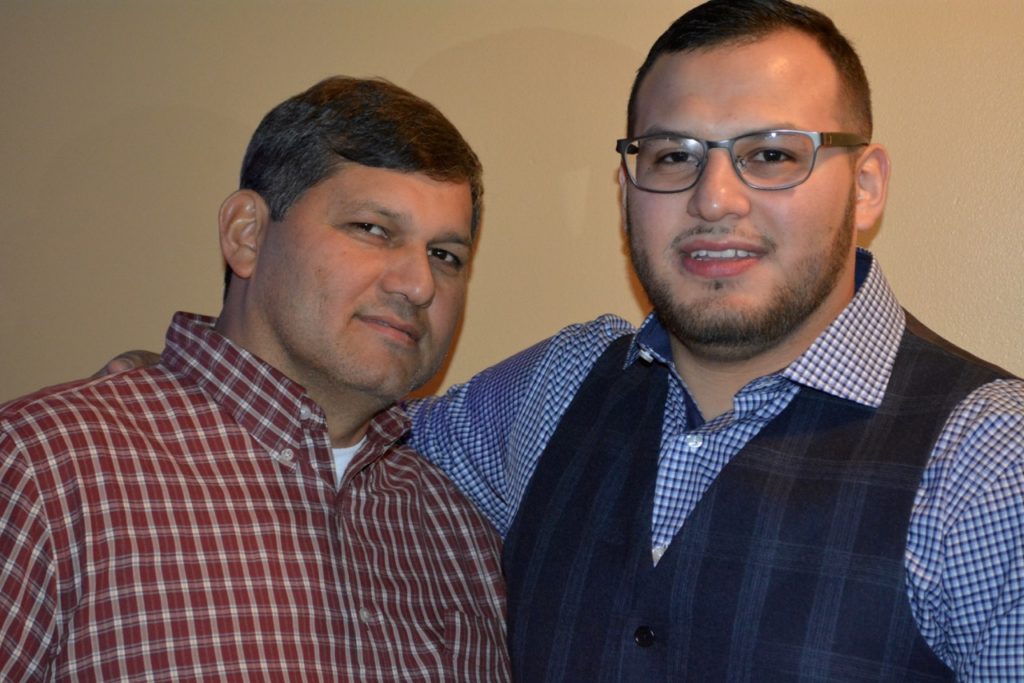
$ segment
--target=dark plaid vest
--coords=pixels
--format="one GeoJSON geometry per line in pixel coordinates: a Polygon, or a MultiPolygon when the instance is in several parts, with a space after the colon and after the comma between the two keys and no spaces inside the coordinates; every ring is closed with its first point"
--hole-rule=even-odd
{"type": "Polygon", "coordinates": [[[911,508],[926,460],[949,413],[972,389],[1005,374],[966,355],[909,319],[886,395],[877,410],[806,388],[725,467],[685,523],[656,567],[650,561],[650,524],[668,371],[664,366],[639,361],[622,370],[629,337],[612,344],[590,372],[543,454],[504,545],[504,566],[508,583],[510,650],[516,679],[525,683],[544,681],[751,681],[953,681],[952,673],[923,642],[910,612],[903,558],[911,508]]]}

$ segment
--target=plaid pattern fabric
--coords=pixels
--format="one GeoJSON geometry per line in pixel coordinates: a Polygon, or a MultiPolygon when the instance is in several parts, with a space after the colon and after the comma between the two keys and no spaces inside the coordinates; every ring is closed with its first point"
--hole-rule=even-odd
{"type": "Polygon", "coordinates": [[[152,368],[53,388],[8,404],[0,412],[0,680],[76,680],[507,681],[498,536],[443,475],[401,442],[409,421],[398,408],[383,412],[373,420],[367,440],[336,490],[324,414],[296,384],[210,330],[211,320],[179,313],[170,327],[162,363],[152,368]]]}
{"type": "MultiPolygon", "coordinates": [[[[995,381],[978,389],[952,412],[931,454],[912,511],[905,555],[909,594],[915,620],[932,649],[964,678],[1011,681],[1024,665],[1024,381],[995,381]]],[[[726,463],[792,400],[799,384],[876,408],[884,396],[906,319],[874,258],[863,250],[858,255],[858,291],[851,303],[802,356],[778,373],[755,380],[738,392],[733,410],[705,424],[688,409],[686,387],[672,366],[667,333],[653,315],[637,331],[627,364],[642,358],[667,364],[671,369],[663,422],[651,534],[651,548],[659,551],[671,540],[726,463]]],[[[569,328],[452,389],[443,397],[409,405],[414,419],[412,445],[442,467],[504,534],[510,526],[540,456],[591,367],[612,341],[635,331],[628,323],[610,315],[569,328]]]]}

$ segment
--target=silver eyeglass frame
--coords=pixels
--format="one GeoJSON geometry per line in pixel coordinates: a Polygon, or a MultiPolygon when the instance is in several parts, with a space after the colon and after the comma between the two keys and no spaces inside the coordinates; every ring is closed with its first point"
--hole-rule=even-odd
{"type": "Polygon", "coordinates": [[[842,132],[823,132],[788,129],[770,129],[750,132],[727,139],[714,141],[706,140],[687,135],[667,133],[656,133],[630,138],[617,139],[615,149],[620,155],[622,165],[632,185],[641,191],[663,194],[673,194],[686,191],[694,187],[700,180],[707,165],[710,150],[718,148],[726,150],[735,173],[744,184],[753,189],[768,191],[785,190],[801,184],[809,178],[815,167],[819,149],[825,147],[857,147],[869,145],[871,141],[858,134],[842,132]],[[769,135],[778,133],[799,134],[811,139],[813,146],[811,161],[806,174],[799,180],[779,186],[760,186],[749,181],[742,174],[733,151],[734,142],[748,137],[769,135]],[[684,187],[670,190],[652,189],[640,185],[632,172],[626,154],[635,154],[639,151],[634,144],[647,139],[686,139],[696,141],[702,145],[704,156],[692,183],[684,187]]]}

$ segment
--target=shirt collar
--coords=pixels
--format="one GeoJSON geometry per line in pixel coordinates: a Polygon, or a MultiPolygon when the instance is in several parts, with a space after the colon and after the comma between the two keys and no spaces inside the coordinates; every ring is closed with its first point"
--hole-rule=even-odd
{"type": "MultiPolygon", "coordinates": [[[[905,315],[874,258],[868,250],[858,249],[856,259],[857,289],[851,302],[807,350],[778,374],[799,384],[872,407],[880,405],[886,389],[905,326],[905,315]]],[[[653,312],[645,320],[635,336],[627,355],[626,366],[639,359],[673,365],[669,334],[653,312]]]]}
{"type": "MultiPolygon", "coordinates": [[[[166,336],[166,346],[161,360],[172,370],[193,382],[219,405],[263,447],[274,452],[298,445],[304,437],[304,428],[317,427],[326,435],[326,420],[319,406],[302,387],[273,367],[213,330],[216,319],[191,313],[180,312],[175,314],[166,336]]],[[[369,450],[378,457],[409,431],[410,419],[400,407],[394,406],[377,414],[372,420],[367,434],[369,450]]]]}
{"type": "Polygon", "coordinates": [[[857,271],[866,273],[851,302],[807,350],[783,371],[783,375],[795,382],[872,407],[881,405],[906,324],[905,313],[898,303],[877,262],[869,252],[859,249],[857,255],[857,271]]]}

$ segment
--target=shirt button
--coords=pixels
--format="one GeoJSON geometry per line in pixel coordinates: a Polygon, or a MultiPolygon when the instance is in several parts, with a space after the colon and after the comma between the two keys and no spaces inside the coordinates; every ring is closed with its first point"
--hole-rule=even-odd
{"type": "Polygon", "coordinates": [[[287,448],[281,451],[276,451],[271,454],[275,459],[284,464],[291,464],[295,458],[294,450],[287,448]]]}
{"type": "Polygon", "coordinates": [[[655,635],[652,629],[647,626],[639,626],[634,633],[634,640],[639,647],[647,648],[653,645],[655,641],[655,635]]]}
{"type": "Polygon", "coordinates": [[[701,447],[703,443],[703,436],[699,434],[688,434],[685,438],[686,447],[690,450],[695,450],[701,447]]]}
{"type": "Polygon", "coordinates": [[[312,412],[306,405],[301,405],[299,411],[300,419],[304,421],[309,420],[312,416],[312,412]]]}
{"type": "Polygon", "coordinates": [[[375,623],[377,619],[376,615],[372,611],[364,607],[359,609],[359,618],[362,623],[369,625],[375,623]]]}

